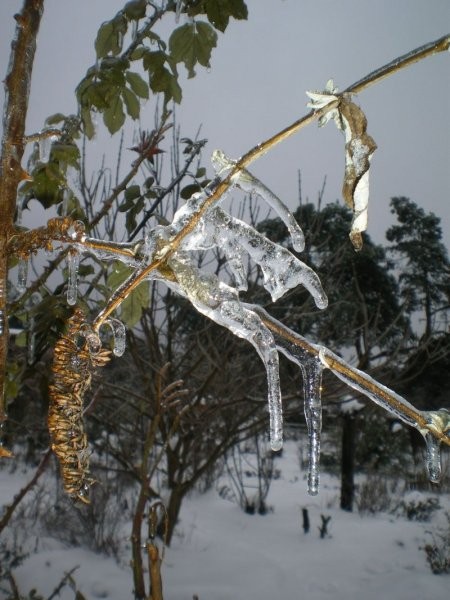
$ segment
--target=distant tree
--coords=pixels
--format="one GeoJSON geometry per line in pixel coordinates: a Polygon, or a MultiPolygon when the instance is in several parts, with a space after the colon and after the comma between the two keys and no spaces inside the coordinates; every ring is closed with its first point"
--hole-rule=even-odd
{"type": "MultiPolygon", "coordinates": [[[[396,351],[409,331],[409,321],[401,306],[393,261],[389,260],[383,247],[373,242],[367,233],[364,237],[364,247],[356,254],[348,242],[348,232],[353,214],[346,208],[334,202],[319,208],[311,204],[300,205],[294,213],[295,217],[305,230],[305,254],[319,275],[329,298],[328,310],[320,313],[312,312],[310,300],[304,290],[297,288],[278,301],[274,309],[287,322],[297,330],[312,336],[340,350],[347,349],[356,351],[358,368],[366,369],[385,361],[396,351]]],[[[258,226],[279,243],[287,244],[287,236],[280,221],[271,219],[263,222],[258,226]]]]}
{"type": "Polygon", "coordinates": [[[389,228],[386,234],[387,240],[394,243],[390,248],[390,252],[400,272],[399,282],[401,295],[404,300],[406,309],[409,314],[418,313],[419,317],[423,317],[425,324],[423,336],[427,339],[436,332],[446,330],[448,326],[448,314],[450,294],[450,264],[446,247],[442,241],[442,230],[440,226],[440,219],[432,213],[427,213],[415,203],[404,197],[396,197],[391,199],[391,210],[399,223],[389,228]]]}

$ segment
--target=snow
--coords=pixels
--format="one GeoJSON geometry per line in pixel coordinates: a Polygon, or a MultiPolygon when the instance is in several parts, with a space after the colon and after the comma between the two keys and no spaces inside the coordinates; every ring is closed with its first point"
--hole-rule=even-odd
{"type": "MultiPolygon", "coordinates": [[[[307,495],[305,482],[306,474],[299,471],[297,443],[289,440],[275,465],[282,473],[272,484],[267,502],[274,510],[265,516],[246,514],[234,504],[220,497],[215,489],[204,494],[194,493],[185,501],[172,545],[166,552],[162,570],[165,600],[192,600],[195,594],[202,600],[261,600],[305,598],[309,600],[350,600],[354,599],[377,600],[381,598],[443,600],[448,598],[450,576],[432,574],[421,548],[430,538],[433,522],[423,523],[384,513],[368,516],[340,511],[338,507],[339,489],[337,479],[323,473],[321,493],[313,498],[307,495]],[[322,515],[331,517],[328,538],[320,539],[318,529],[322,515]],[[309,512],[312,530],[304,535],[301,525],[301,510],[305,506],[309,512]]],[[[105,598],[112,600],[132,599],[132,580],[127,558],[120,567],[112,559],[97,555],[83,548],[71,548],[49,538],[40,538],[37,548],[14,573],[22,595],[34,588],[41,594],[50,594],[65,573],[78,566],[73,575],[79,589],[88,599],[105,598]]],[[[9,503],[29,476],[17,471],[11,475],[5,467],[0,473],[0,503],[9,503]]],[[[74,599],[74,592],[66,586],[59,597],[63,600],[74,599]]],[[[442,493],[438,500],[443,508],[450,508],[450,499],[442,493]]]]}

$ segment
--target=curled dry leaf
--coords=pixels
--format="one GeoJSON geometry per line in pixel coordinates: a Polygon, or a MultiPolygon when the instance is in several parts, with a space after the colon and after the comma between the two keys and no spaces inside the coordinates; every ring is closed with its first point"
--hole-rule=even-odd
{"type": "Polygon", "coordinates": [[[339,105],[339,115],[342,129],[346,139],[345,173],[342,191],[344,200],[354,213],[350,234],[350,238],[355,249],[359,251],[362,247],[362,238],[361,233],[367,229],[367,217],[369,197],[369,172],[371,157],[377,146],[373,139],[367,132],[367,120],[362,109],[344,95],[339,105]]]}
{"type": "Polygon", "coordinates": [[[352,210],[354,215],[349,236],[355,249],[360,250],[363,244],[361,233],[366,230],[369,195],[369,171],[371,157],[377,146],[373,139],[367,132],[367,120],[361,108],[352,102],[350,94],[338,94],[333,82],[329,80],[323,92],[306,92],[311,101],[307,105],[314,110],[324,109],[330,103],[330,109],[319,119],[319,126],[325,125],[330,119],[334,120],[338,128],[343,131],[346,141],[345,173],[342,194],[347,205],[352,210]],[[339,103],[336,108],[334,101],[339,99],[339,103]]]}

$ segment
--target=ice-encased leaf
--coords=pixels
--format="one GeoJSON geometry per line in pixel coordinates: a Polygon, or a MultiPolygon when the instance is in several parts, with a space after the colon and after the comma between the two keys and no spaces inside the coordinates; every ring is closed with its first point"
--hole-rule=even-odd
{"type": "MultiPolygon", "coordinates": [[[[303,231],[295,219],[292,213],[282,201],[266,186],[246,169],[240,169],[237,174],[233,177],[233,182],[246,193],[253,193],[257,195],[271,207],[287,227],[291,237],[293,248],[300,253],[304,250],[305,241],[303,231]]],[[[211,160],[217,174],[222,176],[228,172],[236,165],[236,161],[230,159],[221,150],[215,150],[212,155],[211,160]]]]}
{"type": "Polygon", "coordinates": [[[227,214],[218,207],[213,214],[208,215],[206,226],[210,236],[217,247],[222,248],[226,254],[228,241],[234,247],[240,248],[246,252],[254,262],[260,266],[263,274],[263,284],[272,296],[274,302],[289,290],[301,284],[310,292],[319,308],[325,308],[327,304],[327,297],[321,285],[320,280],[315,272],[292,254],[289,250],[273,242],[244,222],[227,214]]]}
{"type": "MultiPolygon", "coordinates": [[[[213,205],[203,214],[195,228],[183,240],[180,245],[183,252],[208,249],[216,247],[222,250],[230,261],[230,267],[240,289],[246,289],[245,280],[247,267],[244,263],[246,253],[260,266],[263,273],[264,285],[275,301],[291,289],[301,284],[310,292],[319,308],[326,308],[328,301],[317,274],[285,248],[273,242],[248,224],[228,214],[219,207],[213,205]]],[[[157,239],[169,240],[177,235],[193,218],[205,201],[207,194],[203,192],[191,196],[182,207],[178,209],[170,226],[155,227],[149,238],[147,251],[151,252],[158,246],[157,239]]]]}

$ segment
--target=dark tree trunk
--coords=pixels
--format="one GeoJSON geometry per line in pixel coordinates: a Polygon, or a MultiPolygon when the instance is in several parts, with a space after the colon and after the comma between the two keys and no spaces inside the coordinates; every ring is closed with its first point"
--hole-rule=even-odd
{"type": "Polygon", "coordinates": [[[158,529],[158,535],[166,541],[167,545],[170,545],[177,522],[183,499],[186,493],[186,490],[184,486],[177,486],[171,490],[169,501],[166,508],[168,519],[167,533],[165,530],[164,523],[161,523],[158,529]]]}
{"type": "Polygon", "coordinates": [[[341,509],[351,512],[353,510],[354,490],[354,459],[356,435],[356,419],[355,415],[349,414],[343,414],[342,444],[341,471],[341,494],[340,505],[341,509]]]}

